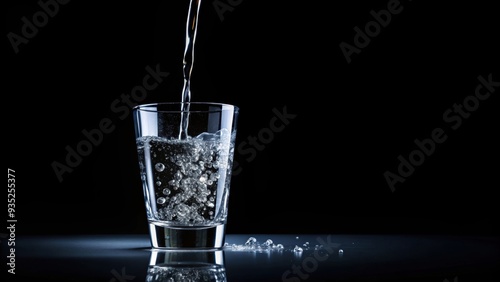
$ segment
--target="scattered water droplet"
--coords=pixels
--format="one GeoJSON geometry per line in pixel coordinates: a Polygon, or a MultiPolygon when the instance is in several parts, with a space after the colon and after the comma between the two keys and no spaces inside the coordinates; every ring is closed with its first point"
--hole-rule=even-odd
{"type": "Polygon", "coordinates": [[[255,237],[252,237],[248,238],[248,239],[245,244],[245,245],[249,246],[247,245],[252,245],[256,243],[257,241],[255,237]]]}

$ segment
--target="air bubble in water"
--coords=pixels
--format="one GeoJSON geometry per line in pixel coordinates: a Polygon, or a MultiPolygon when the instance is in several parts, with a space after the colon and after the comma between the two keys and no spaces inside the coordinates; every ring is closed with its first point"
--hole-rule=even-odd
{"type": "Polygon", "coordinates": [[[187,216],[188,215],[190,210],[188,206],[184,204],[180,204],[176,206],[175,210],[176,214],[179,218],[183,218],[187,216]]]}
{"type": "Polygon", "coordinates": [[[165,168],[165,165],[161,163],[157,163],[155,166],[155,168],[158,172],[162,172],[165,168]]]}
{"type": "Polygon", "coordinates": [[[182,177],[182,173],[179,171],[177,171],[174,176],[175,180],[180,180],[184,177],[182,177]]]}
{"type": "Polygon", "coordinates": [[[157,200],[157,203],[160,204],[164,204],[166,201],[167,200],[163,197],[159,197],[157,200]]]}

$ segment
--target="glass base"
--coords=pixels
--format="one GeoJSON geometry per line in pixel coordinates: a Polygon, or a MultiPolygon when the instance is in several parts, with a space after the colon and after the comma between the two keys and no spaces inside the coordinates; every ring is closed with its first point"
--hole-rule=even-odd
{"type": "Polygon", "coordinates": [[[182,228],[157,225],[150,223],[149,224],[151,243],[154,248],[178,250],[214,250],[223,248],[225,240],[225,224],[215,226],[198,228],[194,227],[182,228]]]}

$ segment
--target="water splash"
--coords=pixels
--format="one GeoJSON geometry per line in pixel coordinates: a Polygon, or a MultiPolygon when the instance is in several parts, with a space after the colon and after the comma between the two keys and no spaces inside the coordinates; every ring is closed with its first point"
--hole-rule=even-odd
{"type": "Polygon", "coordinates": [[[300,253],[306,250],[318,250],[324,247],[321,245],[317,245],[311,246],[309,242],[303,242],[302,247],[296,244],[286,247],[281,243],[274,242],[272,239],[268,239],[261,243],[254,236],[250,236],[244,244],[231,244],[227,242],[225,244],[224,249],[230,251],[244,251],[253,252],[276,251],[287,252],[300,253]]]}

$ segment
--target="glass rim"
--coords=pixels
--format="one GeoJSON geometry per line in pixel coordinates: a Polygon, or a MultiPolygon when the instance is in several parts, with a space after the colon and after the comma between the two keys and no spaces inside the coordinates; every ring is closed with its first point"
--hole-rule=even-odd
{"type": "Polygon", "coordinates": [[[239,107],[231,104],[218,102],[154,102],[152,103],[140,104],[133,107],[132,110],[135,111],[156,112],[167,113],[175,113],[188,112],[192,113],[197,112],[218,112],[223,111],[229,109],[224,109],[224,107],[231,108],[235,112],[239,112],[239,107]],[[220,106],[220,109],[212,110],[202,110],[198,109],[192,110],[187,111],[179,109],[178,110],[162,109],[158,110],[157,108],[153,109],[151,107],[166,105],[170,106],[171,105],[183,105],[181,104],[198,105],[207,105],[220,106]]]}

